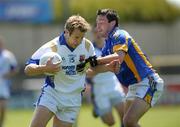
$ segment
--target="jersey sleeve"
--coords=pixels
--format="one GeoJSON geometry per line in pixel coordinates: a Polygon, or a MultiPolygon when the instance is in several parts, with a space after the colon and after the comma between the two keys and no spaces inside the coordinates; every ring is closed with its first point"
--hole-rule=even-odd
{"type": "Polygon", "coordinates": [[[28,62],[27,60],[26,65],[31,64],[35,64],[39,65],[39,62],[40,58],[44,53],[52,51],[51,47],[49,45],[48,47],[46,43],[45,45],[44,45],[41,47],[36,51],[34,53],[31,57],[32,58],[28,59],[28,62]]]}
{"type": "Polygon", "coordinates": [[[101,56],[103,57],[107,55],[109,55],[108,52],[107,48],[108,49],[106,40],[103,48],[102,47],[102,52],[101,56]]]}
{"type": "Polygon", "coordinates": [[[113,52],[117,52],[122,51],[127,52],[129,47],[131,43],[132,38],[131,37],[126,31],[116,31],[113,35],[112,42],[113,40],[113,52]]]}
{"type": "Polygon", "coordinates": [[[88,58],[90,56],[94,56],[95,54],[95,50],[93,45],[91,41],[85,38],[84,37],[85,43],[85,47],[88,52],[88,58]]]}
{"type": "Polygon", "coordinates": [[[92,43],[91,43],[89,52],[89,56],[93,56],[96,55],[94,47],[92,43]]]}
{"type": "Polygon", "coordinates": [[[18,64],[16,59],[14,55],[15,54],[10,53],[10,61],[9,59],[10,63],[10,70],[13,70],[17,68],[18,64]]]}

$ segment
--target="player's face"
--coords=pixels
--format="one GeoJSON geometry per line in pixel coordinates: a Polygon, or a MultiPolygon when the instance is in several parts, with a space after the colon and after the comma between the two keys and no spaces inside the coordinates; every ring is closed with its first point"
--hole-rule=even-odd
{"type": "Polygon", "coordinates": [[[105,17],[107,16],[98,15],[96,19],[97,31],[99,35],[103,37],[107,37],[110,31],[111,31],[111,27],[110,23],[109,23],[107,18],[105,17]]]}
{"type": "Polygon", "coordinates": [[[85,33],[80,31],[79,29],[75,29],[70,35],[68,32],[68,35],[67,42],[70,47],[75,48],[80,44],[85,34],[85,33]]]}

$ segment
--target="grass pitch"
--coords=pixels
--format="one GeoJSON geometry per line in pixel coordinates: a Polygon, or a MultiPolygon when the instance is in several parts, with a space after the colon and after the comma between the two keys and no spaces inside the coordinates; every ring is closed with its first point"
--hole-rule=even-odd
{"type": "MultiPolygon", "coordinates": [[[[178,106],[159,106],[152,108],[149,112],[144,115],[140,122],[140,123],[142,126],[143,127],[180,127],[180,105],[178,106]]],[[[6,119],[5,123],[5,127],[28,127],[31,120],[33,114],[33,110],[12,110],[12,109],[7,111],[6,119]]],[[[92,112],[91,114],[92,107],[90,106],[83,106],[80,113],[78,121],[78,127],[108,127],[104,124],[103,124],[99,118],[96,119],[92,117],[92,112]]],[[[116,118],[116,124],[112,127],[119,127],[119,123],[118,120],[117,115],[114,111],[115,120],[116,118]]],[[[51,127],[52,122],[50,122],[47,127],[51,127]]]]}

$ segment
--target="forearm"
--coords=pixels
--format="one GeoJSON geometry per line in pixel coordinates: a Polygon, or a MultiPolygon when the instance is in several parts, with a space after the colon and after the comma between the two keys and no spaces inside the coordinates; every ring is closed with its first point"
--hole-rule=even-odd
{"type": "Polygon", "coordinates": [[[97,74],[97,73],[101,73],[109,71],[111,71],[111,70],[107,65],[109,64],[102,64],[104,65],[99,65],[95,67],[92,68],[93,71],[97,74]]]}
{"type": "Polygon", "coordinates": [[[116,52],[113,54],[102,57],[99,57],[97,60],[98,64],[106,64],[114,60],[118,60],[121,64],[123,61],[125,56],[125,52],[123,51],[118,51],[120,52],[116,52]]]}
{"type": "Polygon", "coordinates": [[[104,64],[105,64],[110,62],[114,60],[121,60],[121,57],[116,53],[106,56],[102,57],[99,57],[97,60],[98,64],[101,64],[99,65],[104,64]]]}
{"type": "Polygon", "coordinates": [[[95,67],[92,67],[90,68],[86,71],[87,77],[91,78],[95,76],[96,74],[105,72],[112,71],[107,65],[108,64],[102,64],[104,65],[99,65],[95,67]]]}
{"type": "Polygon", "coordinates": [[[45,67],[46,66],[42,65],[31,64],[26,66],[24,71],[25,73],[26,74],[30,76],[41,75],[45,73],[45,67]]]}

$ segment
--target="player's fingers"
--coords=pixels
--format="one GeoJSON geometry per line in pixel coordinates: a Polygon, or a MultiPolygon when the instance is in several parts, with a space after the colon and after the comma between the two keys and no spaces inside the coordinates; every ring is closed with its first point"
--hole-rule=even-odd
{"type": "Polygon", "coordinates": [[[49,59],[48,57],[47,64],[52,63],[52,61],[54,57],[50,57],[49,59]]]}
{"type": "Polygon", "coordinates": [[[54,65],[59,66],[60,66],[61,62],[59,61],[55,63],[54,64],[54,65]]]}
{"type": "Polygon", "coordinates": [[[117,73],[119,72],[120,68],[120,62],[118,60],[114,60],[113,62],[114,68],[114,72],[117,73]]]}

